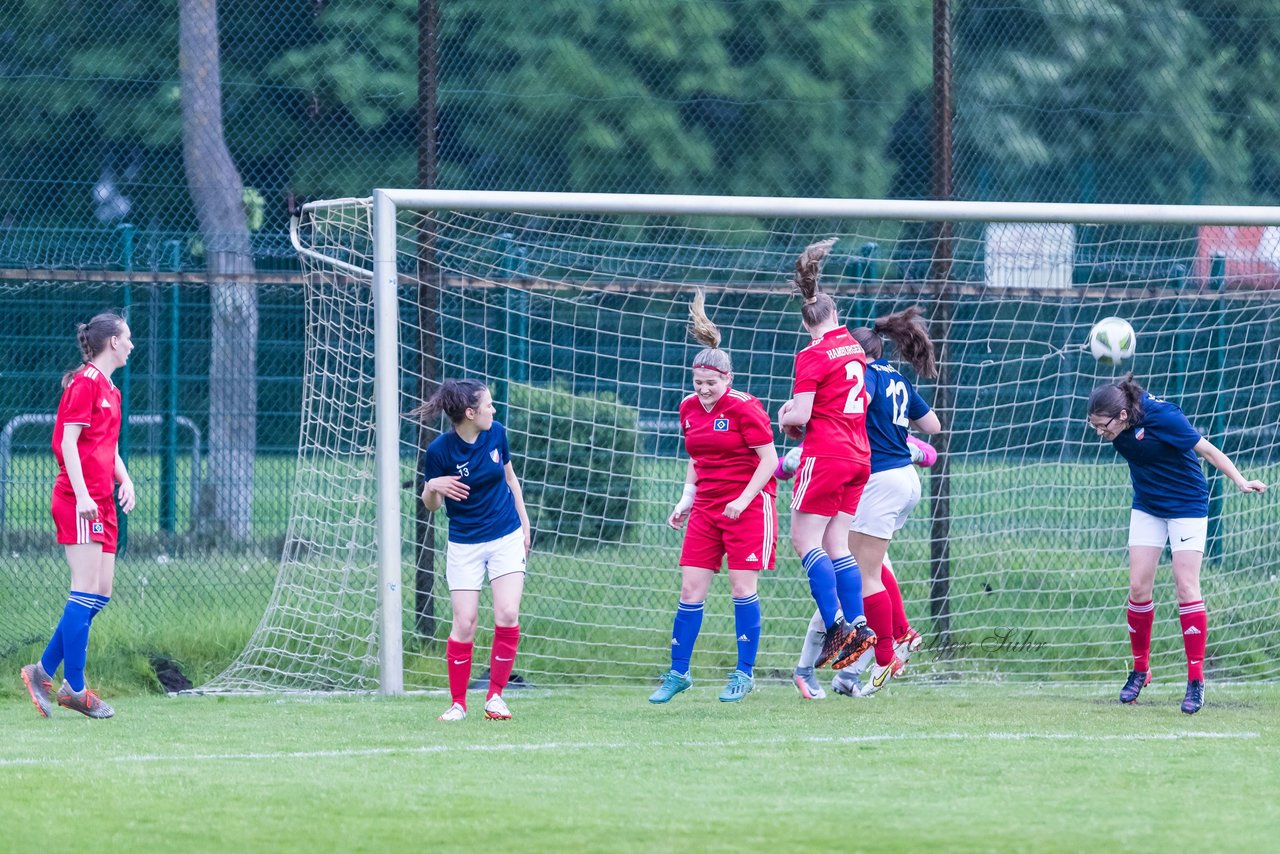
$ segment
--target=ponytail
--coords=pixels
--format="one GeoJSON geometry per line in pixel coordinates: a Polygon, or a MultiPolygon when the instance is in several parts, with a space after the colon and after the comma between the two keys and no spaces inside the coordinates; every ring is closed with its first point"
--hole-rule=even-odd
{"type": "Polygon", "coordinates": [[[691,318],[689,331],[692,338],[705,347],[695,355],[692,364],[693,369],[704,368],[714,370],[726,376],[732,375],[732,364],[728,353],[719,347],[722,337],[720,330],[708,317],[705,312],[705,294],[700,288],[696,291],[690,307],[691,318]]]}
{"type": "Polygon", "coordinates": [[[478,408],[481,396],[487,387],[484,383],[473,379],[461,380],[445,380],[425,402],[408,413],[408,417],[414,418],[428,426],[433,426],[440,415],[444,413],[455,426],[466,418],[466,410],[478,408]]]}
{"type": "Polygon", "coordinates": [[[833,298],[819,290],[819,278],[823,262],[828,255],[837,238],[829,238],[810,245],[801,253],[796,262],[792,283],[804,301],[801,311],[804,322],[811,329],[835,317],[835,304],[833,298]]]}
{"type": "Polygon", "coordinates": [[[910,364],[919,377],[933,378],[938,375],[934,348],[918,306],[912,306],[903,310],[877,319],[871,327],[862,327],[851,332],[872,360],[879,359],[883,351],[881,336],[888,337],[894,344],[899,356],[910,364]]]}
{"type": "Polygon", "coordinates": [[[82,361],[77,367],[68,371],[63,375],[61,383],[64,389],[68,386],[80,367],[91,361],[105,351],[112,337],[120,335],[124,331],[125,319],[115,312],[103,312],[96,315],[87,323],[79,323],[76,327],[77,343],[81,353],[82,361]]]}
{"type": "Polygon", "coordinates": [[[1131,425],[1139,424],[1146,413],[1141,401],[1146,390],[1135,380],[1133,372],[1129,372],[1118,381],[1097,387],[1090,395],[1088,403],[1088,415],[1098,417],[1117,418],[1122,410],[1128,412],[1127,422],[1131,425]]]}

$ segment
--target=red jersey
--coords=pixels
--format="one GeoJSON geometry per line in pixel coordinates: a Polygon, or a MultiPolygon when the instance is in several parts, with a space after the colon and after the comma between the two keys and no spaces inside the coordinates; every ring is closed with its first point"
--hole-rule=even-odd
{"type": "Polygon", "coordinates": [[[61,445],[65,426],[69,424],[83,425],[77,444],[85,483],[91,498],[100,502],[112,497],[115,485],[114,470],[121,419],[121,396],[119,391],[102,372],[91,363],[78,370],[64,391],[58,408],[53,434],[52,447],[60,469],[54,488],[54,495],[74,501],[75,494],[66,471],[61,445]]]}
{"type": "MultiPolygon", "coordinates": [[[[697,479],[695,503],[724,505],[738,498],[754,474],[760,459],[754,449],[775,442],[771,421],[758,399],[749,394],[729,388],[708,413],[697,394],[691,394],[682,401],[679,412],[686,449],[693,463],[697,479]]],[[[776,481],[771,477],[761,491],[767,495],[776,496],[776,481]]]]}
{"type": "Polygon", "coordinates": [[[838,456],[860,461],[870,461],[870,447],[866,431],[866,413],[869,400],[865,384],[866,361],[864,351],[844,326],[828,332],[797,354],[796,361],[794,394],[814,393],[812,413],[805,430],[803,445],[806,456],[838,456]]]}

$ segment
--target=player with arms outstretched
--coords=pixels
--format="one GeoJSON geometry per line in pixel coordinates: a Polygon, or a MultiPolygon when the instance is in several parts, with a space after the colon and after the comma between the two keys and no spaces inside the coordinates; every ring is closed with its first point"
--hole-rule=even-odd
{"type": "Polygon", "coordinates": [[[808,246],[797,261],[793,283],[802,297],[802,322],[813,341],[796,355],[794,394],[779,410],[778,423],[783,432],[792,439],[804,438],[792,501],[791,540],[808,576],[810,588],[823,621],[825,642],[816,665],[831,663],[836,670],[853,662],[877,641],[863,614],[861,572],[848,546],[848,530],[870,472],[870,451],[866,431],[866,362],[863,348],[838,321],[834,300],[818,288],[821,265],[835,242],[834,237],[808,246]]]}
{"type": "Polygon", "coordinates": [[[124,513],[133,510],[136,501],[134,486],[117,448],[121,423],[121,393],[110,380],[115,370],[125,365],[134,347],[127,322],[115,313],[103,313],[78,326],[77,338],[85,364],[63,377],[63,392],[55,421],[52,446],[60,468],[52,493],[51,509],[58,542],[63,545],[71,573],[71,591],[60,620],[39,662],[21,668],[21,676],[40,715],[49,717],[53,705],[52,676],[62,664],[64,681],[56,696],[57,704],[95,719],[112,717],[115,710],[85,686],[85,666],[91,623],[111,599],[118,539],[116,497],[124,513]]]}
{"type": "Polygon", "coordinates": [[[1245,479],[1227,455],[1199,434],[1177,405],[1148,394],[1129,372],[1122,380],[1097,387],[1089,397],[1087,419],[1089,426],[1128,462],[1134,494],[1129,527],[1130,582],[1127,617],[1134,667],[1120,693],[1121,703],[1135,703],[1143,687],[1150,683],[1150,643],[1154,611],[1152,592],[1159,559],[1167,541],[1172,554],[1172,566],[1188,668],[1188,680],[1181,711],[1192,715],[1202,709],[1204,694],[1203,664],[1207,635],[1207,613],[1200,589],[1199,577],[1207,538],[1208,485],[1200,460],[1206,460],[1230,479],[1242,493],[1266,492],[1264,482],[1245,479]]]}
{"type": "Polygon", "coordinates": [[[493,598],[495,628],[490,664],[490,681],[485,704],[485,718],[499,720],[511,719],[511,713],[501,694],[511,675],[520,636],[519,613],[532,534],[522,492],[511,461],[505,426],[495,420],[495,409],[490,391],[483,382],[468,379],[444,381],[430,399],[409,414],[431,425],[444,412],[453,426],[432,441],[422,456],[421,472],[424,484],[422,500],[431,512],[444,506],[449,519],[446,576],[454,615],[446,647],[446,662],[452,705],[439,717],[443,722],[466,719],[466,691],[470,680],[480,592],[487,572],[493,598]]]}
{"type": "Polygon", "coordinates": [[[691,335],[705,347],[695,355],[692,364],[693,393],[681,402],[679,416],[689,461],[682,496],[667,520],[674,529],[687,524],[680,560],[682,582],[671,638],[671,667],[648,701],[664,704],[693,684],[688,672],[691,655],[701,627],[704,604],[712,581],[726,560],[734,606],[738,661],[718,699],[736,703],[754,688],[754,668],[763,620],[756,586],[760,570],[774,570],[777,531],[775,470],[777,459],[771,422],[759,399],[732,387],[733,375],[729,354],[720,348],[721,332],[705,315],[703,294],[698,291],[691,306],[691,335]]]}

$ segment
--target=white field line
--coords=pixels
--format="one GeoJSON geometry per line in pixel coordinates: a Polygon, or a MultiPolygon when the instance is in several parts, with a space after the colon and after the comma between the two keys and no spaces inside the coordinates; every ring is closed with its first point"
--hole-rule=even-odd
{"type": "MultiPolygon", "coordinates": [[[[139,764],[262,761],[363,758],[380,756],[483,753],[522,753],[540,751],[608,751],[637,749],[634,742],[552,742],[539,743],[471,745],[445,744],[310,751],[282,751],[194,754],[132,754],[94,757],[94,763],[139,764]]],[[[910,735],[898,734],[791,738],[783,737],[726,741],[680,741],[647,745],[672,749],[704,749],[813,744],[831,745],[913,741],[973,742],[1024,741],[1093,742],[1124,742],[1177,741],[1188,739],[1240,740],[1259,738],[1257,732],[1185,732],[1095,735],[1071,733],[1019,733],[1015,732],[953,733],[910,735]]],[[[0,758],[0,768],[6,767],[83,765],[83,759],[53,757],[31,758],[0,758]]]]}

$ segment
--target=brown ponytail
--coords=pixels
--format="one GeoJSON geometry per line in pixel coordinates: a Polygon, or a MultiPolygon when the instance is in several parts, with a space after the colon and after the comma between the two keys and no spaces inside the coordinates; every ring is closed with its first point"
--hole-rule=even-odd
{"type": "Polygon", "coordinates": [[[877,319],[871,327],[860,327],[851,333],[867,353],[870,360],[880,359],[883,351],[881,336],[888,337],[894,344],[899,356],[910,364],[920,377],[933,378],[938,376],[934,348],[918,306],[912,306],[903,310],[877,319]]]}
{"type": "Polygon", "coordinates": [[[829,238],[809,245],[798,257],[792,282],[804,301],[801,311],[806,326],[813,328],[835,317],[835,304],[832,298],[819,290],[819,278],[823,262],[828,255],[837,238],[829,238]]]}
{"type": "Polygon", "coordinates": [[[105,351],[112,337],[118,336],[124,331],[125,321],[122,316],[113,312],[104,312],[96,315],[87,323],[77,323],[77,341],[82,357],[80,365],[64,374],[62,380],[62,388],[67,387],[80,367],[89,362],[105,351]]]}
{"type": "Polygon", "coordinates": [[[1118,418],[1121,411],[1128,411],[1127,424],[1132,425],[1139,424],[1145,413],[1142,403],[1142,397],[1146,390],[1134,378],[1134,374],[1130,372],[1117,382],[1105,384],[1094,389],[1089,398],[1088,405],[1088,415],[1095,417],[1118,418]]]}

